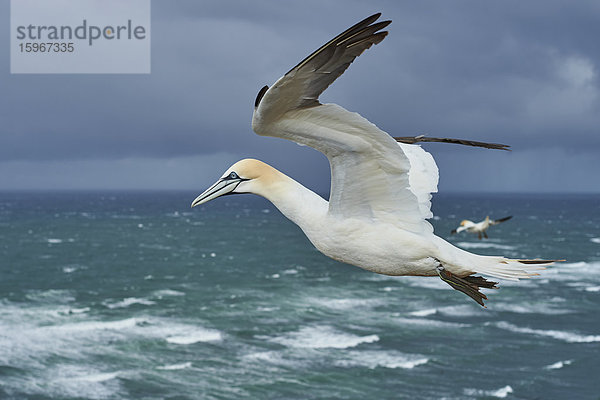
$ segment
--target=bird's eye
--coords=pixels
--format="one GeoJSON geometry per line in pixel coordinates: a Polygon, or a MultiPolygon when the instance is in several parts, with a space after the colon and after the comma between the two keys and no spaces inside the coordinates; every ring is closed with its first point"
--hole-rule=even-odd
{"type": "Polygon", "coordinates": [[[229,176],[230,179],[237,179],[240,177],[236,174],[238,173],[232,172],[231,172],[229,176]]]}

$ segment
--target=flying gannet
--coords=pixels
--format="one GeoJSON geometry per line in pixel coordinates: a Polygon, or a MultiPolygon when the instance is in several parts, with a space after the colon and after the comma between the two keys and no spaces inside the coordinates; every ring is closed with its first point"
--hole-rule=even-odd
{"type": "Polygon", "coordinates": [[[344,72],[362,52],[386,38],[387,31],[380,31],[392,21],[374,22],[380,17],[379,13],[363,20],[332,39],[300,62],[270,87],[264,86],[257,95],[251,127],[257,134],[288,139],[314,148],[327,156],[331,169],[330,200],[326,200],[276,169],[258,160],[244,159],[229,167],[219,180],[195,199],[191,206],[197,206],[221,196],[239,193],[253,193],[267,198],[288,218],[298,225],[316,248],[328,257],[380,274],[393,275],[438,276],[452,287],[468,295],[481,305],[486,297],[479,288],[496,288],[497,283],[473,274],[481,274],[512,280],[538,275],[527,269],[542,269],[553,260],[520,260],[474,254],[456,247],[434,234],[432,225],[426,220],[434,216],[430,210],[431,192],[437,192],[438,170],[432,156],[414,142],[438,141],[501,149],[508,148],[503,145],[452,139],[425,138],[421,136],[393,138],[357,113],[350,112],[335,104],[320,104],[318,96],[344,72]]]}
{"type": "Polygon", "coordinates": [[[461,233],[459,232],[465,231],[478,234],[478,237],[481,241],[482,237],[488,238],[486,231],[491,225],[495,225],[506,221],[512,218],[512,216],[510,216],[495,220],[491,220],[488,215],[486,218],[478,223],[468,220],[462,220],[459,227],[451,231],[451,234],[461,233]]]}

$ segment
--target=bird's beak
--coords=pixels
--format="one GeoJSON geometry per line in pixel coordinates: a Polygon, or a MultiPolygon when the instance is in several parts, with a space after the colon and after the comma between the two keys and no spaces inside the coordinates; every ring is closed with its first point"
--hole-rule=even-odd
{"type": "Polygon", "coordinates": [[[202,204],[221,196],[229,194],[235,190],[239,184],[244,179],[221,179],[218,181],[205,191],[201,194],[192,202],[191,207],[194,207],[202,204]]]}

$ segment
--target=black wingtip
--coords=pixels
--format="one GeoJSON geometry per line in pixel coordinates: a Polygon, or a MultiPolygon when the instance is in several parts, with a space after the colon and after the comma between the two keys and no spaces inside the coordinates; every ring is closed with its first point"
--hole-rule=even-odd
{"type": "Polygon", "coordinates": [[[499,222],[504,222],[509,220],[514,217],[512,216],[509,216],[502,218],[495,221],[496,222],[501,223],[499,222]]]}
{"type": "Polygon", "coordinates": [[[264,85],[266,86],[262,87],[257,95],[254,105],[256,109],[258,106],[264,95],[269,88],[269,86],[268,85],[264,85]]]}
{"type": "Polygon", "coordinates": [[[424,135],[420,135],[413,137],[393,137],[396,141],[408,144],[413,144],[421,142],[435,142],[457,144],[469,146],[480,147],[499,150],[511,151],[510,146],[508,145],[475,141],[462,139],[442,138],[429,137],[424,135]]]}

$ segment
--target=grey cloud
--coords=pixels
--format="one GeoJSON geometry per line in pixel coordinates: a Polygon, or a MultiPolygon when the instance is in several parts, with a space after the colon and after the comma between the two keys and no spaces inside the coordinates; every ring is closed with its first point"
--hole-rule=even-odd
{"type": "MultiPolygon", "coordinates": [[[[501,156],[503,168],[485,164],[498,156],[450,146],[429,146],[441,167],[441,190],[462,190],[461,169],[476,182],[484,182],[491,175],[524,177],[485,190],[548,190],[544,180],[552,174],[557,190],[600,190],[594,175],[599,168],[600,127],[599,80],[600,52],[595,39],[600,36],[600,7],[593,1],[480,2],[473,0],[446,2],[430,1],[410,2],[308,1],[198,2],[189,0],[176,2],[154,1],[152,5],[152,73],[148,75],[9,75],[8,50],[0,54],[2,90],[0,97],[0,175],[7,161],[33,171],[43,163],[89,162],[89,175],[107,188],[119,184],[91,171],[102,163],[149,159],[188,165],[183,160],[198,159],[199,168],[214,169],[215,176],[222,172],[203,156],[228,153],[232,158],[255,157],[273,164],[317,190],[326,190],[330,172],[322,155],[284,141],[253,135],[250,126],[254,97],[262,85],[271,83],[320,44],[362,17],[381,10],[385,18],[393,19],[388,39],[362,56],[323,96],[323,101],[336,103],[360,113],[393,135],[429,134],[512,144],[513,156],[501,156]],[[544,165],[550,159],[563,167],[555,168],[544,165]],[[573,160],[584,160],[584,170],[573,160]]],[[[9,44],[7,32],[0,35],[0,42],[6,50],[9,44]]],[[[0,13],[8,16],[8,2],[0,3],[0,13]]],[[[131,168],[142,177],[145,168],[131,168]]],[[[189,185],[187,178],[178,181],[183,188],[189,185]]],[[[154,182],[158,187],[169,187],[169,183],[154,182]]],[[[5,178],[0,186],[10,187],[5,178]]]]}

